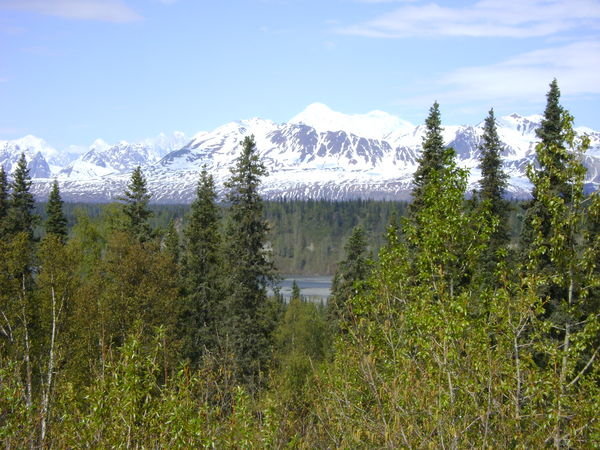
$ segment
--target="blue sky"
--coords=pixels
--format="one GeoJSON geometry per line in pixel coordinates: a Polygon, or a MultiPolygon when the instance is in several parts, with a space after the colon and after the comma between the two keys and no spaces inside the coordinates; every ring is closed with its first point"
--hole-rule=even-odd
{"type": "Polygon", "coordinates": [[[140,139],[179,129],[190,135],[240,118],[261,117],[283,123],[314,102],[322,102],[343,113],[365,113],[378,108],[416,124],[422,122],[434,100],[439,100],[445,124],[473,124],[482,120],[493,105],[498,115],[516,112],[526,115],[543,112],[548,83],[557,76],[565,105],[575,116],[577,124],[600,129],[600,0],[491,0],[469,1],[371,0],[253,0],[213,1],[191,0],[0,0],[0,139],[12,139],[33,133],[59,148],[72,144],[88,146],[98,136],[109,142],[140,139]]]}

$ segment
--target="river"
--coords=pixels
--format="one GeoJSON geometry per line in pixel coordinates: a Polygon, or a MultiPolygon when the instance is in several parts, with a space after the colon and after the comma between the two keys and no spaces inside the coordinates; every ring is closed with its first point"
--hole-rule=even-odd
{"type": "Polygon", "coordinates": [[[295,280],[299,287],[302,296],[309,300],[319,302],[326,302],[331,290],[332,278],[331,276],[315,276],[293,275],[285,275],[279,284],[281,294],[287,301],[291,296],[293,280],[295,280]]]}

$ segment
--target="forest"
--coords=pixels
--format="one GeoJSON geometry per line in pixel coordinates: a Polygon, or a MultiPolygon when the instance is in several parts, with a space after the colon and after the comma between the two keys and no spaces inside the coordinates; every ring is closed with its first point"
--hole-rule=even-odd
{"type": "MultiPolygon", "coordinates": [[[[383,245],[386,227],[393,216],[400,217],[405,215],[408,203],[404,202],[357,200],[337,202],[326,200],[283,200],[263,202],[263,216],[269,227],[266,244],[272,246],[272,257],[279,273],[283,275],[334,275],[337,264],[344,256],[344,245],[350,236],[354,227],[361,226],[369,237],[367,250],[375,256],[378,249],[383,245]]],[[[171,205],[159,204],[151,204],[147,207],[152,213],[148,223],[158,235],[165,235],[172,221],[176,231],[180,234],[187,224],[190,205],[180,204],[171,205]]],[[[119,206],[87,203],[64,203],[63,208],[69,234],[76,223],[78,216],[85,215],[93,221],[101,222],[106,215],[119,206]]],[[[43,224],[47,219],[47,202],[37,202],[34,207],[34,213],[40,217],[40,223],[34,230],[34,234],[40,236],[45,233],[43,224]]],[[[228,207],[219,201],[218,205],[221,222],[227,222],[228,207]]],[[[519,224],[520,206],[516,204],[512,211],[516,228],[519,224]]]]}
{"type": "Polygon", "coordinates": [[[11,178],[0,168],[0,440],[5,448],[399,448],[519,447],[592,448],[600,445],[600,365],[600,193],[585,194],[583,157],[590,140],[573,132],[574,117],[560,104],[560,90],[555,79],[550,85],[541,127],[537,130],[536,163],[527,169],[533,188],[531,201],[517,205],[506,200],[507,182],[493,108],[486,118],[481,147],[481,179],[477,192],[467,192],[468,171],[457,166],[455,151],[444,144],[439,104],[430,107],[410,204],[360,201],[341,204],[326,201],[265,203],[258,192],[267,172],[252,136],[245,138],[225,189],[225,198],[218,204],[213,177],[205,169],[199,175],[195,199],[189,208],[180,205],[159,209],[151,205],[146,179],[140,168],[134,170],[119,204],[101,205],[64,205],[56,181],[47,203],[35,205],[24,155],[11,178]],[[296,285],[290,302],[266,293],[282,273],[334,273],[332,295],[325,307],[304,300],[296,285]]]}

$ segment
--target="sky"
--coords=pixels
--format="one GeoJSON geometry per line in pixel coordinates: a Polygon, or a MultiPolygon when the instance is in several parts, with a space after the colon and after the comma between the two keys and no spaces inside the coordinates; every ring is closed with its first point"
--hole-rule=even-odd
{"type": "Polygon", "coordinates": [[[284,123],[315,101],[351,115],[380,109],[415,124],[423,122],[433,101],[439,101],[443,124],[479,124],[492,106],[498,116],[516,112],[523,115],[543,113],[548,85],[556,76],[562,93],[562,103],[575,117],[575,124],[600,129],[600,0],[481,0],[477,1],[359,0],[0,0],[0,141],[34,134],[59,149],[69,145],[88,146],[98,137],[110,142],[121,140],[133,141],[179,130],[191,136],[202,130],[211,130],[230,121],[258,117],[284,123]]]}

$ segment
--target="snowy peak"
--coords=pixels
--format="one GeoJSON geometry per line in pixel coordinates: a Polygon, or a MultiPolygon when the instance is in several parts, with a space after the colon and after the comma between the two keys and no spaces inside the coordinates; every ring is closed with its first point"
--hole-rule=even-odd
{"type": "Polygon", "coordinates": [[[344,131],[348,133],[372,139],[382,139],[392,132],[405,131],[407,132],[415,126],[397,117],[382,111],[377,110],[364,114],[359,114],[349,115],[334,111],[326,105],[321,103],[313,103],[300,113],[292,118],[288,123],[303,124],[307,125],[320,132],[329,131],[344,131]]]}
{"type": "Polygon", "coordinates": [[[4,167],[5,171],[10,174],[14,171],[21,154],[25,155],[31,178],[48,178],[52,176],[53,171],[47,161],[55,162],[59,155],[58,151],[48,145],[44,140],[31,135],[28,135],[22,138],[10,141],[0,141],[0,166],[4,167]]]}
{"type": "Polygon", "coordinates": [[[154,153],[161,157],[175,150],[182,148],[189,140],[184,132],[176,131],[169,135],[161,133],[154,138],[145,139],[140,143],[144,146],[152,149],[154,153]]]}
{"type": "Polygon", "coordinates": [[[157,162],[164,156],[184,146],[188,140],[183,132],[176,132],[171,135],[162,133],[155,137],[132,143],[122,140],[112,146],[102,139],[96,139],[90,146],[87,152],[61,171],[61,175],[71,179],[85,179],[102,177],[113,174],[120,174],[127,173],[137,166],[144,167],[157,162]]]}
{"type": "MultiPolygon", "coordinates": [[[[227,123],[211,131],[198,132],[190,140],[180,131],[134,142],[122,141],[112,144],[98,138],[86,149],[75,149],[79,154],[76,160],[55,170],[44,158],[57,152],[40,139],[30,135],[15,141],[0,142],[0,163],[10,169],[17,161],[23,148],[26,152],[37,196],[46,197],[53,177],[57,175],[66,201],[109,201],[121,195],[131,172],[137,166],[142,166],[155,202],[189,202],[193,199],[199,172],[205,165],[214,177],[218,190],[222,192],[224,182],[230,175],[230,170],[241,150],[240,142],[247,136],[254,135],[257,148],[268,171],[261,188],[265,198],[319,198],[338,200],[361,198],[384,199],[409,199],[413,174],[417,167],[426,129],[424,125],[414,126],[390,114],[380,111],[351,115],[340,113],[320,103],[314,103],[286,123],[278,124],[269,120],[254,118],[227,123]]],[[[531,186],[526,175],[526,167],[535,160],[536,131],[543,117],[511,114],[498,119],[498,133],[504,145],[504,166],[509,177],[509,195],[522,198],[528,196],[531,186]]],[[[473,126],[443,125],[444,143],[457,151],[457,164],[470,170],[470,189],[475,188],[480,176],[479,157],[483,123],[473,126]]],[[[587,168],[586,189],[600,187],[600,132],[581,128],[590,137],[591,147],[583,160],[587,168]]]]}
{"type": "Polygon", "coordinates": [[[501,127],[510,129],[515,131],[522,135],[535,136],[535,131],[541,124],[543,117],[539,115],[522,116],[516,113],[514,113],[509,115],[501,117],[498,121],[498,123],[501,127]]]}

